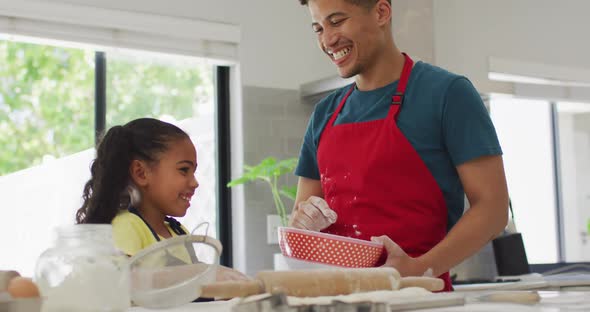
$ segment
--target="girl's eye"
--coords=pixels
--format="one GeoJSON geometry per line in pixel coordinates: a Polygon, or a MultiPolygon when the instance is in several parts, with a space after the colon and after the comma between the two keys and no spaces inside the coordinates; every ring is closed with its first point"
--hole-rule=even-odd
{"type": "Polygon", "coordinates": [[[184,168],[180,168],[179,170],[184,173],[185,173],[185,174],[189,172],[189,168],[187,167],[182,167],[184,168]]]}

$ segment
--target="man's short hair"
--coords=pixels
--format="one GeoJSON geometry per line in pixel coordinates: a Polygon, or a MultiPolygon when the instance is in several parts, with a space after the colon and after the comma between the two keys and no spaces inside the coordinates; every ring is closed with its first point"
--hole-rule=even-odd
{"type": "MultiPolygon", "coordinates": [[[[354,5],[360,6],[368,9],[372,8],[379,0],[343,0],[350,3],[354,5]]],[[[309,1],[312,1],[310,0],[300,0],[298,1],[302,4],[300,5],[308,5],[309,1]]],[[[389,0],[388,1],[391,5],[391,0],[389,0]]]]}

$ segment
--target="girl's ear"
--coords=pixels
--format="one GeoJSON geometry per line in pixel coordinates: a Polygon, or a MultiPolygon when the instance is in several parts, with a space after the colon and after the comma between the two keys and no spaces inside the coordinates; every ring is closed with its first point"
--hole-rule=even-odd
{"type": "Polygon", "coordinates": [[[149,173],[148,172],[149,169],[146,163],[142,161],[138,160],[132,160],[132,162],[129,169],[130,176],[132,180],[135,185],[142,187],[146,186],[148,183],[148,177],[149,173]]]}

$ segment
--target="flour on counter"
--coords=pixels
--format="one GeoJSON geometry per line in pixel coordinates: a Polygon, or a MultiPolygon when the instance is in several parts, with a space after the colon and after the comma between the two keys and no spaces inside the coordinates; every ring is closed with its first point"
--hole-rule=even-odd
{"type": "Polygon", "coordinates": [[[432,295],[432,293],[422,288],[416,287],[410,287],[399,290],[391,291],[377,291],[358,293],[348,295],[332,296],[308,297],[303,298],[297,297],[288,297],[288,304],[292,306],[307,305],[325,305],[330,304],[335,300],[348,303],[361,302],[386,303],[394,303],[396,299],[405,298],[417,298],[432,295]]]}

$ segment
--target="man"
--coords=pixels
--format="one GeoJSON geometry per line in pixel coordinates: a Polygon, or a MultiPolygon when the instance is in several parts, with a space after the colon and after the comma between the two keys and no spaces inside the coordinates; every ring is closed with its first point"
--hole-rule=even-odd
{"type": "Polygon", "coordinates": [[[395,267],[404,276],[420,276],[427,272],[445,279],[445,290],[452,290],[448,270],[476,252],[503,229],[507,220],[508,197],[501,150],[494,127],[478,93],[467,79],[423,62],[414,63],[410,57],[400,52],[394,42],[391,29],[391,0],[300,0],[301,4],[308,6],[312,17],[312,29],[317,35],[319,47],[334,64],[343,78],[355,77],[355,84],[335,91],[318,103],[308,125],[296,173],[299,177],[296,201],[289,223],[294,227],[383,242],[388,254],[384,265],[395,267]],[[464,194],[468,198],[471,208],[463,215],[464,194]]]}

